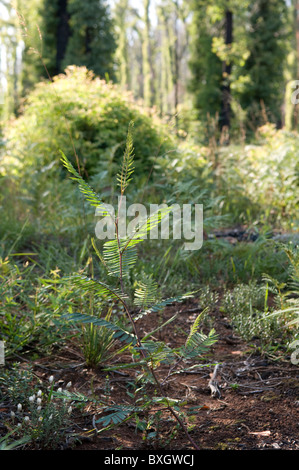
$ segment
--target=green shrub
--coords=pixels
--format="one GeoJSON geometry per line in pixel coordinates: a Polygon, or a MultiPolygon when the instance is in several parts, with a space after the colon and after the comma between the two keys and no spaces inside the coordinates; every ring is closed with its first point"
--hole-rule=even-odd
{"type": "Polygon", "coordinates": [[[217,202],[214,208],[214,215],[227,215],[230,219],[230,226],[236,224],[253,224],[258,227],[269,226],[273,228],[298,231],[298,204],[299,168],[298,135],[284,130],[277,130],[271,125],[266,125],[258,129],[257,139],[249,145],[243,145],[233,142],[228,146],[222,146],[217,143],[210,142],[208,146],[195,145],[191,138],[181,142],[172,158],[168,155],[158,159],[158,163],[165,173],[166,179],[171,185],[176,184],[176,189],[183,189],[183,185],[192,183],[192,179],[197,181],[189,189],[189,195],[196,185],[201,188],[191,198],[198,197],[201,191],[208,191],[209,197],[217,202]]]}
{"type": "Polygon", "coordinates": [[[226,213],[230,213],[236,222],[249,223],[269,224],[275,228],[298,231],[298,207],[299,165],[298,138],[297,134],[275,129],[272,125],[265,125],[259,129],[259,136],[256,142],[243,148],[239,146],[231,146],[222,152],[221,161],[221,167],[219,171],[218,191],[225,195],[223,209],[226,213]]]}
{"type": "Polygon", "coordinates": [[[246,341],[250,341],[253,339],[258,339],[263,343],[264,347],[269,346],[279,341],[283,341],[284,330],[283,325],[279,320],[272,315],[268,308],[267,301],[268,292],[266,287],[257,285],[254,281],[247,285],[243,284],[239,284],[231,291],[225,292],[222,301],[222,310],[227,313],[232,322],[232,324],[237,333],[246,341]]]}
{"type": "MultiPolygon", "coordinates": [[[[6,403],[11,409],[10,417],[7,417],[3,424],[10,432],[0,440],[0,450],[9,450],[21,445],[27,444],[32,449],[41,450],[60,449],[63,444],[63,442],[70,432],[71,418],[72,408],[71,403],[66,394],[62,400],[59,396],[63,391],[59,382],[55,383],[53,375],[49,377],[48,382],[39,380],[34,373],[31,366],[26,369],[22,369],[19,363],[14,363],[11,367],[0,372],[0,398],[5,399],[6,403]]],[[[63,384],[64,391],[68,391],[71,386],[71,381],[67,385],[63,384]]]]}
{"type": "Polygon", "coordinates": [[[2,220],[0,226],[0,239],[15,240],[26,222],[26,233],[22,234],[21,251],[25,245],[25,238],[32,240],[36,238],[39,244],[43,237],[61,236],[65,239],[76,240],[86,236],[85,228],[88,223],[85,217],[90,210],[84,210],[81,197],[65,177],[66,172],[59,163],[61,150],[65,153],[77,169],[77,164],[73,144],[80,161],[82,175],[90,180],[94,189],[109,196],[113,196],[114,176],[119,166],[119,161],[123,153],[129,121],[134,120],[135,169],[137,186],[142,188],[147,180],[155,155],[162,155],[170,148],[176,147],[171,136],[166,135],[166,129],[155,116],[150,116],[134,103],[129,94],[122,93],[117,86],[94,77],[85,67],[69,67],[64,74],[54,77],[53,83],[41,81],[27,98],[22,114],[16,119],[6,124],[4,143],[0,157],[0,209],[2,213],[2,220]]]}
{"type": "Polygon", "coordinates": [[[94,77],[93,73],[82,67],[71,66],[66,69],[66,73],[53,78],[53,82],[40,82],[28,97],[21,116],[9,125],[5,132],[6,146],[4,158],[4,167],[7,162],[11,163],[16,171],[30,173],[35,172],[35,176],[45,171],[55,167],[55,173],[60,170],[58,164],[60,156],[59,148],[75,163],[74,150],[72,144],[73,140],[81,164],[85,171],[85,176],[97,173],[102,170],[107,171],[107,163],[111,166],[122,155],[125,144],[125,138],[129,123],[132,119],[135,124],[134,140],[135,144],[135,158],[136,172],[143,173],[147,177],[148,170],[152,165],[151,158],[159,152],[164,153],[170,144],[170,139],[162,128],[161,123],[156,122],[134,103],[129,94],[122,93],[117,86],[94,77]]]}

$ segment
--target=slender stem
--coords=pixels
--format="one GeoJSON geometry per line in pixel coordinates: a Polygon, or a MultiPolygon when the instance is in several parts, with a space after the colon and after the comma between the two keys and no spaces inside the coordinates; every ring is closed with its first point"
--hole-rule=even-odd
{"type": "Polygon", "coordinates": [[[120,283],[122,294],[124,294],[123,278],[122,263],[122,256],[123,252],[121,249],[119,235],[118,222],[119,224],[119,214],[121,206],[123,194],[123,192],[121,192],[121,195],[118,207],[118,212],[117,217],[115,222],[116,234],[118,246],[119,259],[120,273],[120,283]]]}
{"type": "MultiPolygon", "coordinates": [[[[185,433],[188,439],[192,445],[196,450],[200,449],[189,434],[187,429],[183,422],[179,416],[171,406],[168,400],[163,391],[162,386],[154,370],[153,366],[148,364],[148,357],[145,351],[142,346],[141,340],[136,326],[135,322],[130,313],[126,303],[123,299],[121,300],[133,329],[137,342],[138,347],[140,348],[140,352],[146,362],[147,367],[153,378],[160,392],[160,393],[167,403],[167,407],[168,411],[172,414],[179,424],[185,433]]],[[[119,240],[118,221],[118,215],[115,224],[116,228],[116,234],[118,242],[118,246],[120,269],[120,282],[122,294],[124,294],[122,268],[122,255],[128,246],[126,245],[122,251],[121,249],[119,240]]],[[[121,195],[118,208],[118,214],[120,210],[122,200],[123,192],[121,192],[121,195]]]]}
{"type": "Polygon", "coordinates": [[[152,366],[148,364],[148,357],[142,347],[141,340],[135,323],[129,311],[125,301],[122,301],[124,307],[126,311],[128,317],[131,323],[137,340],[137,344],[140,349],[141,354],[145,360],[147,364],[148,369],[150,372],[155,382],[159,389],[160,393],[167,403],[167,407],[168,411],[172,414],[179,424],[185,433],[188,439],[192,445],[196,450],[200,450],[199,448],[190,435],[186,427],[183,422],[179,416],[171,406],[168,400],[163,391],[162,385],[161,384],[152,366]]]}

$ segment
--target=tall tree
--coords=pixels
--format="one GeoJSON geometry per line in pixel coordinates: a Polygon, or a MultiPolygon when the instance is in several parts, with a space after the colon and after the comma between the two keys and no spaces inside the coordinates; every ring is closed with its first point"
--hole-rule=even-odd
{"type": "Polygon", "coordinates": [[[61,71],[66,54],[67,49],[70,36],[70,27],[69,23],[70,19],[70,15],[68,9],[68,0],[58,0],[57,9],[57,18],[56,41],[56,55],[55,74],[57,74],[61,71]]]}
{"type": "MultiPolygon", "coordinates": [[[[232,66],[231,61],[228,59],[223,61],[222,70],[222,76],[223,80],[222,87],[222,95],[220,117],[220,125],[221,129],[227,128],[228,129],[230,128],[231,116],[231,86],[230,88],[231,72],[232,66]]],[[[231,47],[233,39],[233,13],[228,7],[225,11],[225,44],[227,47],[231,47]]]]}
{"type": "MultiPolygon", "coordinates": [[[[116,43],[114,33],[114,28],[109,9],[105,0],[90,0],[86,3],[81,0],[68,0],[67,13],[69,16],[69,23],[70,31],[64,58],[61,62],[63,68],[71,64],[80,66],[84,65],[88,68],[93,70],[95,74],[104,77],[107,73],[110,78],[114,78],[114,54],[116,47],[116,43]]],[[[66,15],[63,9],[62,14],[66,15]]],[[[67,35],[67,30],[63,33],[67,35]]],[[[67,0],[58,0],[62,2],[67,0]]]]}
{"type": "Polygon", "coordinates": [[[180,71],[179,58],[179,53],[178,46],[179,48],[178,40],[179,34],[178,30],[179,10],[179,4],[178,0],[174,0],[175,11],[174,26],[175,37],[174,52],[174,72],[173,77],[174,75],[174,102],[175,118],[175,122],[176,132],[178,132],[179,123],[178,122],[178,116],[179,94],[179,75],[180,71]]]}
{"type": "Polygon", "coordinates": [[[159,94],[159,106],[161,115],[171,115],[173,112],[173,106],[172,97],[174,81],[173,76],[173,37],[172,39],[173,31],[173,25],[171,21],[171,9],[169,3],[164,2],[159,5],[157,10],[159,34],[158,42],[160,47],[160,54],[158,63],[156,64],[159,80],[158,84],[159,94]]]}
{"type": "Polygon", "coordinates": [[[219,31],[221,27],[219,20],[213,22],[207,8],[211,9],[213,2],[210,0],[192,0],[190,6],[192,14],[191,35],[191,56],[189,64],[191,72],[191,77],[189,86],[194,98],[194,107],[197,112],[197,118],[205,120],[208,114],[214,116],[220,111],[221,105],[222,62],[216,53],[213,49],[213,37],[219,35],[219,31]]]}
{"type": "Polygon", "coordinates": [[[118,0],[115,6],[114,13],[115,23],[117,30],[117,44],[116,57],[118,65],[118,72],[117,77],[120,84],[122,88],[130,88],[130,73],[129,56],[128,33],[128,22],[129,4],[129,0],[118,0]]]}
{"type": "Polygon", "coordinates": [[[0,27],[0,53],[1,57],[0,74],[0,96],[1,114],[3,118],[7,118],[14,114],[18,114],[20,94],[20,80],[21,48],[20,49],[21,40],[20,31],[18,25],[18,18],[15,9],[12,7],[11,2],[1,0],[0,3],[1,10],[0,27]],[[2,109],[2,99],[4,102],[4,106],[2,109]]]}
{"type": "Polygon", "coordinates": [[[149,0],[143,0],[139,5],[132,0],[117,0],[113,11],[118,39],[118,45],[116,55],[118,69],[117,78],[122,87],[130,89],[136,98],[143,98],[147,107],[156,106],[162,115],[174,116],[186,88],[183,82],[188,73],[187,61],[188,51],[187,44],[188,40],[187,15],[187,9],[183,0],[159,0],[154,3],[149,0]]]}
{"type": "Polygon", "coordinates": [[[160,108],[163,115],[164,112],[175,116],[175,125],[177,132],[179,127],[179,105],[181,105],[184,86],[182,82],[182,77],[187,53],[188,39],[188,29],[186,25],[187,10],[184,3],[178,0],[164,0],[160,2],[158,9],[160,40],[158,41],[160,46],[160,60],[156,65],[160,74],[160,93],[161,97],[160,102],[160,108]]]}
{"type": "Polygon", "coordinates": [[[144,101],[146,106],[150,107],[153,103],[153,87],[152,64],[152,53],[151,49],[150,28],[150,17],[149,13],[150,5],[150,0],[144,0],[144,23],[143,42],[142,46],[143,80],[143,95],[144,101]]]}
{"type": "Polygon", "coordinates": [[[69,65],[84,65],[95,72],[95,74],[103,77],[107,74],[114,79],[114,54],[116,46],[113,23],[110,16],[110,12],[105,0],[90,0],[84,3],[78,0],[25,0],[20,0],[23,5],[24,16],[27,23],[26,27],[30,32],[25,39],[25,48],[23,56],[23,81],[24,87],[29,87],[43,76],[47,75],[39,59],[30,55],[30,49],[38,49],[42,54],[45,65],[51,77],[60,73],[69,65]],[[38,36],[33,36],[32,32],[37,29],[37,24],[39,29],[38,36]],[[27,71],[30,71],[30,80],[28,80],[27,71]]]}
{"type": "Polygon", "coordinates": [[[257,0],[250,3],[249,12],[250,16],[249,21],[248,44],[249,54],[242,71],[242,75],[247,77],[246,85],[241,96],[241,106],[247,110],[249,120],[253,123],[255,127],[263,123],[262,111],[266,111],[268,120],[279,125],[281,124],[281,108],[283,100],[284,85],[282,76],[284,60],[286,56],[285,43],[285,24],[287,16],[287,10],[285,0],[257,0]]]}

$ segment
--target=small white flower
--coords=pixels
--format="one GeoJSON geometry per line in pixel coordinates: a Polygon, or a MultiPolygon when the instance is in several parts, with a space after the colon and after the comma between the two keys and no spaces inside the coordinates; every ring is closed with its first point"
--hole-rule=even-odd
{"type": "Polygon", "coordinates": [[[30,396],[29,398],[29,402],[32,403],[34,402],[35,397],[34,396],[30,396]]]}
{"type": "Polygon", "coordinates": [[[12,416],[10,417],[14,419],[15,417],[15,414],[12,410],[10,414],[12,416]]]}
{"type": "Polygon", "coordinates": [[[43,417],[41,415],[38,419],[38,421],[42,422],[43,421],[43,417]]]}
{"type": "Polygon", "coordinates": [[[20,411],[22,410],[22,404],[19,403],[17,406],[17,410],[20,411]]]}
{"type": "Polygon", "coordinates": [[[52,413],[49,417],[49,420],[52,420],[53,416],[52,413]]]}
{"type": "Polygon", "coordinates": [[[19,423],[18,422],[17,427],[21,427],[22,425],[23,424],[19,423]]]}
{"type": "Polygon", "coordinates": [[[66,386],[66,388],[70,388],[72,386],[72,382],[70,381],[69,381],[66,386]]]}
{"type": "Polygon", "coordinates": [[[42,396],[42,392],[40,389],[37,393],[37,397],[41,397],[42,396]]]}
{"type": "Polygon", "coordinates": [[[37,398],[36,402],[37,402],[38,405],[40,405],[42,401],[42,399],[41,398],[37,398]]]}
{"type": "Polygon", "coordinates": [[[60,386],[57,390],[58,392],[62,392],[62,388],[60,386]]]}
{"type": "Polygon", "coordinates": [[[27,424],[29,421],[29,417],[27,416],[25,416],[24,420],[27,424]]]}
{"type": "Polygon", "coordinates": [[[68,409],[68,410],[69,415],[72,411],[72,409],[71,405],[68,409]]]}
{"type": "Polygon", "coordinates": [[[52,383],[54,379],[54,377],[52,374],[49,378],[49,382],[52,383]]]}
{"type": "Polygon", "coordinates": [[[42,407],[40,406],[38,406],[37,409],[37,411],[41,411],[42,407]]]}

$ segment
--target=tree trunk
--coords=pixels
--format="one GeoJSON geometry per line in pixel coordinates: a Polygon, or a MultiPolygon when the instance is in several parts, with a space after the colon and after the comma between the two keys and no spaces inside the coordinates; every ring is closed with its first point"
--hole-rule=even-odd
{"type": "Polygon", "coordinates": [[[149,14],[150,0],[144,0],[144,29],[142,49],[143,71],[143,94],[145,106],[150,107],[152,104],[152,91],[151,62],[150,39],[150,23],[149,14]]]}
{"type": "Polygon", "coordinates": [[[176,0],[175,3],[175,33],[174,56],[174,101],[175,121],[175,125],[176,133],[178,133],[179,127],[178,115],[179,93],[179,66],[178,35],[179,34],[178,29],[178,24],[179,8],[178,1],[176,0]]]}
{"type": "MultiPolygon", "coordinates": [[[[231,63],[227,61],[223,61],[223,77],[222,96],[222,100],[220,118],[220,126],[222,130],[224,128],[229,129],[230,125],[231,114],[230,93],[230,83],[231,67],[231,63]]],[[[233,16],[232,11],[226,10],[225,15],[225,44],[228,46],[232,44],[233,38],[233,16]]]]}
{"type": "Polygon", "coordinates": [[[122,89],[131,88],[130,71],[131,73],[128,54],[127,24],[126,16],[129,9],[129,4],[128,0],[123,0],[118,3],[116,13],[116,21],[118,28],[118,41],[117,58],[119,62],[119,82],[122,89]]]}
{"type": "Polygon", "coordinates": [[[64,59],[67,47],[67,45],[70,33],[69,22],[69,15],[67,11],[68,4],[68,0],[58,0],[58,8],[57,13],[58,19],[57,34],[56,65],[56,74],[61,73],[62,71],[62,63],[64,59]]]}

